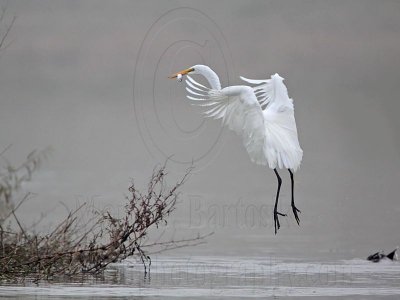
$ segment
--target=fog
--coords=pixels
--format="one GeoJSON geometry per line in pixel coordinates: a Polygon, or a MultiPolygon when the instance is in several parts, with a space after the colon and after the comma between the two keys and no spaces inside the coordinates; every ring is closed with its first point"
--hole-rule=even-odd
{"type": "MultiPolygon", "coordinates": [[[[249,254],[274,247],[290,251],[302,244],[301,256],[314,251],[336,252],[346,248],[359,258],[376,249],[390,249],[399,244],[400,119],[396,116],[400,110],[400,57],[400,3],[396,1],[221,1],[8,1],[7,18],[17,15],[17,19],[8,39],[11,45],[0,56],[1,109],[0,150],[12,145],[4,156],[16,165],[32,150],[52,146],[53,153],[20,193],[31,192],[36,196],[19,209],[19,214],[28,224],[43,212],[49,212],[49,224],[66,213],[60,202],[71,208],[84,201],[91,201],[97,206],[121,210],[130,180],[144,187],[154,167],[170,157],[168,165],[171,183],[175,182],[193,161],[195,171],[183,188],[180,201],[169,226],[178,235],[194,235],[198,232],[216,232],[202,251],[227,253],[241,248],[249,254]],[[199,109],[186,103],[184,85],[167,78],[169,74],[199,63],[207,64],[220,75],[222,86],[241,84],[240,75],[250,78],[266,78],[277,72],[284,77],[290,96],[294,99],[295,115],[304,156],[300,170],[295,175],[297,205],[301,211],[301,227],[296,226],[292,213],[282,221],[282,228],[275,237],[273,230],[272,211],[277,179],[271,170],[251,163],[239,137],[227,129],[221,129],[219,121],[203,120],[199,109]]],[[[284,183],[280,201],[283,211],[289,211],[289,175],[282,170],[284,183]]]]}

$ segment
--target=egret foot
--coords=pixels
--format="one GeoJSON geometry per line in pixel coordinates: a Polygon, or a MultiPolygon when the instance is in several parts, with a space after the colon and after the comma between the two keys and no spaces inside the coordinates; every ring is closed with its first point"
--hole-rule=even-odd
{"type": "Polygon", "coordinates": [[[285,214],[281,213],[276,210],[274,210],[274,222],[275,230],[275,234],[277,234],[277,230],[280,228],[280,224],[279,220],[278,215],[283,216],[287,216],[287,214],[285,214]]]}
{"type": "Polygon", "coordinates": [[[297,213],[301,213],[302,212],[298,209],[297,208],[293,203],[292,206],[293,213],[295,217],[297,224],[300,225],[300,221],[299,217],[297,213]]]}

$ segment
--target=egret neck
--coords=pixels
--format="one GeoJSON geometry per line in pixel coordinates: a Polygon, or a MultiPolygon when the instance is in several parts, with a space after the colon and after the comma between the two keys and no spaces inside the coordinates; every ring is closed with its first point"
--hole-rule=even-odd
{"type": "Polygon", "coordinates": [[[210,67],[202,65],[198,65],[196,66],[195,67],[195,74],[203,75],[206,78],[210,85],[212,89],[221,90],[221,85],[220,80],[218,76],[210,67]]]}

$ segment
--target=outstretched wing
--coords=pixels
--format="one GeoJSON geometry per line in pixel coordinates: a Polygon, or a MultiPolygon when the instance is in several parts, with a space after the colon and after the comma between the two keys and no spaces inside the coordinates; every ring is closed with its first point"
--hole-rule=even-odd
{"type": "Polygon", "coordinates": [[[192,100],[192,104],[206,108],[204,112],[204,116],[216,119],[222,119],[222,123],[242,137],[243,143],[252,161],[258,164],[266,165],[267,163],[264,152],[265,138],[265,133],[264,120],[262,110],[252,88],[245,86],[235,86],[229,87],[219,90],[211,89],[197,82],[192,77],[188,76],[186,81],[188,94],[187,98],[192,100]]]}
{"type": "Polygon", "coordinates": [[[240,78],[245,81],[256,86],[253,86],[253,90],[263,110],[267,108],[277,112],[281,112],[285,111],[289,109],[293,110],[293,100],[289,98],[288,94],[287,89],[283,82],[284,78],[280,77],[278,73],[272,75],[270,79],[261,80],[249,79],[241,76],[240,78]]]}
{"type": "Polygon", "coordinates": [[[303,153],[298,140],[297,128],[294,115],[293,100],[289,98],[287,89],[283,82],[283,78],[276,74],[269,79],[263,80],[254,80],[241,77],[244,81],[256,85],[252,87],[263,110],[267,138],[265,149],[270,168],[274,168],[277,166],[280,168],[289,168],[295,170],[298,168],[301,162],[303,153]]]}

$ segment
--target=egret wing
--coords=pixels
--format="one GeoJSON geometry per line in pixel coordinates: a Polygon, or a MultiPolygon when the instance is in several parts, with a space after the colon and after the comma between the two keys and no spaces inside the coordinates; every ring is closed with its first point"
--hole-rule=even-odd
{"type": "Polygon", "coordinates": [[[255,86],[252,87],[257,98],[263,110],[267,108],[274,111],[278,112],[282,112],[288,110],[293,110],[293,100],[289,98],[287,88],[283,82],[284,78],[280,77],[278,73],[272,75],[270,79],[259,80],[253,79],[249,79],[241,76],[240,78],[245,81],[255,86]]]}
{"type": "Polygon", "coordinates": [[[265,151],[270,168],[289,168],[295,170],[299,167],[302,159],[303,153],[298,140],[297,128],[294,113],[293,100],[289,98],[287,89],[283,82],[283,78],[276,74],[269,79],[259,80],[249,79],[242,77],[240,78],[253,85],[254,92],[263,110],[266,134],[267,137],[265,147],[265,151]]]}
{"type": "Polygon", "coordinates": [[[205,107],[204,116],[216,119],[222,119],[222,123],[242,137],[243,143],[252,161],[258,164],[266,165],[267,163],[264,152],[265,138],[265,131],[263,114],[260,104],[257,99],[252,88],[245,86],[240,86],[228,87],[220,90],[210,89],[199,83],[189,76],[186,81],[187,85],[186,89],[188,93],[187,98],[192,101],[193,105],[205,107]]]}

